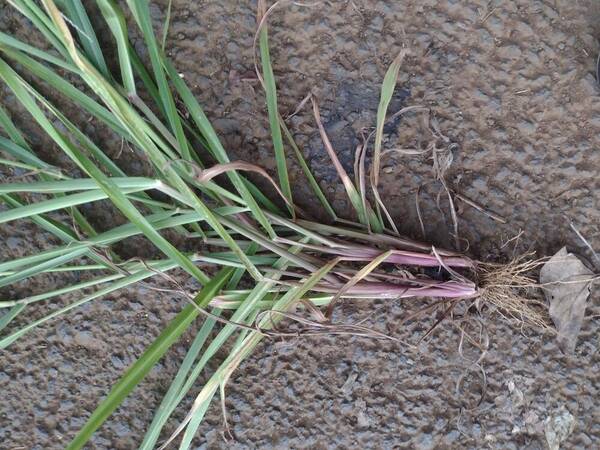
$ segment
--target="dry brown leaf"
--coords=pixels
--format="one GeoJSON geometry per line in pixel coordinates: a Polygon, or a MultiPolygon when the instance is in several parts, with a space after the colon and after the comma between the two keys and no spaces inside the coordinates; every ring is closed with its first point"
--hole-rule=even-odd
{"type": "Polygon", "coordinates": [[[570,253],[564,247],[543,265],[540,274],[540,282],[543,286],[545,295],[550,305],[549,312],[558,332],[558,345],[564,353],[573,353],[583,320],[587,301],[590,294],[590,289],[593,273],[574,255],[570,253]]]}

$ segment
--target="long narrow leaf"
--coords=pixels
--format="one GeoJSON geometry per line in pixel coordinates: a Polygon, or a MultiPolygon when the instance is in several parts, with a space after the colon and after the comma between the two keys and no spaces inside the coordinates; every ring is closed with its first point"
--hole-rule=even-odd
{"type": "MultiPolygon", "coordinates": [[[[18,304],[20,305],[15,305],[9,310],[3,314],[0,318],[0,332],[13,320],[23,311],[26,305],[22,304],[18,304]]],[[[0,346],[1,349],[1,343],[0,346]]]]}
{"type": "MultiPolygon", "coordinates": [[[[258,282],[254,287],[247,295],[244,300],[231,316],[230,323],[224,326],[217,336],[213,338],[210,344],[204,352],[188,376],[185,383],[181,388],[176,397],[169,405],[165,405],[165,409],[161,417],[154,422],[152,427],[144,441],[146,444],[143,450],[148,450],[153,448],[166,421],[176,407],[181,401],[192,386],[206,365],[236,330],[238,328],[233,323],[243,323],[261,301],[275,285],[275,280],[280,276],[276,273],[270,274],[270,280],[258,282]]],[[[274,270],[285,270],[289,264],[289,259],[282,258],[273,265],[274,270]]],[[[290,249],[290,253],[299,253],[299,247],[290,249]]]]}
{"type": "MultiPolygon", "coordinates": [[[[197,358],[209,334],[213,329],[216,322],[211,316],[205,320],[203,325],[193,341],[175,378],[171,384],[160,405],[155,414],[142,443],[138,450],[152,450],[164,424],[177,404],[177,397],[183,391],[184,384],[190,373],[193,367],[193,363],[197,358]]],[[[227,289],[235,289],[242,277],[245,271],[237,268],[231,276],[227,285],[227,289]]],[[[258,247],[253,243],[248,250],[248,255],[253,255],[258,247]]],[[[220,316],[220,310],[215,308],[212,312],[215,316],[220,316]]]]}
{"type": "MultiPolygon", "coordinates": [[[[164,61],[165,67],[174,86],[182,100],[188,109],[192,118],[200,130],[207,143],[209,149],[213,157],[215,157],[219,163],[228,163],[230,160],[215,131],[207,117],[187,85],[183,81],[171,63],[166,58],[164,61]]],[[[242,180],[241,176],[235,172],[228,174],[232,183],[249,208],[256,219],[267,231],[272,239],[276,236],[269,222],[255,200],[242,180]]]]}
{"type": "Polygon", "coordinates": [[[313,191],[324,208],[334,221],[337,219],[337,215],[329,202],[325,196],[322,190],[311,171],[302,153],[298,147],[289,129],[281,117],[279,117],[280,124],[288,143],[292,148],[299,164],[313,191]]]}
{"type": "MultiPolygon", "coordinates": [[[[291,214],[295,215],[292,196],[288,173],[278,112],[276,84],[270,58],[269,50],[267,24],[263,22],[260,32],[259,38],[263,80],[266,97],[270,128],[275,154],[279,183],[284,194],[287,199],[288,208],[291,214]]],[[[258,17],[258,22],[260,22],[265,13],[265,7],[264,0],[259,0],[258,5],[259,10],[258,17]]]]}
{"type": "Polygon", "coordinates": [[[35,26],[54,47],[58,52],[64,56],[67,52],[64,46],[58,38],[57,33],[51,21],[41,8],[32,0],[10,0],[12,6],[18,10],[34,24],[35,26]]]}
{"type": "MultiPolygon", "coordinates": [[[[0,184],[0,193],[28,192],[45,193],[63,193],[82,190],[96,190],[100,188],[94,179],[81,179],[59,181],[47,181],[0,184]]],[[[143,177],[114,177],[110,179],[117,187],[123,190],[129,189],[150,190],[162,186],[162,181],[143,177]]]]}
{"type": "Polygon", "coordinates": [[[373,194],[376,200],[377,208],[381,207],[393,229],[397,233],[398,231],[396,226],[380,197],[378,189],[382,141],[383,137],[383,131],[388,107],[393,95],[398,77],[398,73],[401,65],[407,53],[407,50],[402,50],[389,67],[382,84],[379,107],[377,113],[377,119],[374,148],[373,160],[370,177],[373,194]]]}
{"type": "MultiPolygon", "coordinates": [[[[202,390],[195,400],[191,410],[171,436],[159,449],[163,449],[187,426],[180,446],[180,450],[188,449],[206,408],[220,384],[228,379],[230,375],[261,341],[264,335],[258,332],[252,332],[236,352],[230,354],[204,386],[202,390]]],[[[277,311],[285,311],[313,287],[334,268],[339,260],[333,260],[314,272],[300,287],[289,290],[272,308],[277,311]]],[[[282,316],[275,315],[267,316],[260,321],[259,327],[267,329],[271,327],[280,320],[282,316]]]]}
{"type": "MultiPolygon", "coordinates": [[[[106,246],[132,236],[142,234],[142,232],[135,224],[129,223],[117,227],[86,240],[58,247],[31,255],[8,261],[0,262],[0,272],[10,271],[29,266],[61,256],[68,252],[78,250],[85,250],[91,247],[97,246],[99,247],[106,246]]],[[[146,216],[146,220],[158,231],[165,229],[193,223],[204,219],[198,213],[193,212],[177,215],[177,211],[170,211],[146,216]]],[[[246,211],[242,208],[232,207],[221,207],[218,211],[225,215],[234,215],[246,211]]]]}
{"type": "Polygon", "coordinates": [[[68,446],[67,450],[81,449],[88,441],[92,435],[122,402],[126,397],[154,366],[158,361],[189,326],[199,313],[197,308],[205,308],[226,282],[232,273],[232,269],[223,269],[200,291],[194,300],[195,305],[187,305],[169,324],[158,337],[112,388],[108,395],[97,408],[77,435],[68,446]]]}
{"type": "Polygon", "coordinates": [[[36,57],[69,71],[78,72],[76,67],[60,58],[50,53],[39,49],[14,38],[6,33],[0,32],[0,48],[3,50],[10,48],[16,49],[25,53],[36,57]]]}
{"type": "Polygon", "coordinates": [[[97,69],[106,76],[110,75],[99,43],[86,11],[81,0],[62,0],[60,3],[66,11],[68,17],[71,23],[75,28],[78,34],[80,42],[88,57],[94,64],[97,69]]]}
{"type": "MultiPolygon", "coordinates": [[[[71,207],[104,199],[110,196],[106,191],[96,190],[93,190],[61,197],[26,205],[22,207],[7,210],[0,213],[0,224],[22,218],[71,207]]],[[[122,197],[126,198],[125,194],[141,191],[142,189],[137,188],[122,189],[122,197]]]]}
{"type": "Polygon", "coordinates": [[[123,84],[128,94],[136,94],[135,82],[129,49],[129,45],[127,29],[124,16],[114,0],[97,0],[97,3],[116,41],[119,63],[123,84]]]}
{"type": "Polygon", "coordinates": [[[5,131],[10,139],[8,142],[20,147],[24,148],[28,147],[28,145],[24,138],[22,134],[14,124],[2,106],[0,104],[0,125],[5,131]]]}
{"type": "MultiPolygon", "coordinates": [[[[22,65],[62,94],[73,101],[78,107],[83,109],[94,116],[98,118],[120,135],[127,137],[128,133],[109,111],[95,100],[74,86],[54,71],[23,53],[12,49],[3,49],[4,53],[11,59],[22,65]]],[[[75,73],[80,74],[76,66],[74,69],[75,73]]]]}
{"type": "Polygon", "coordinates": [[[101,188],[130,221],[136,224],[153,243],[167,255],[180,263],[182,267],[201,282],[206,282],[208,278],[150,225],[143,216],[117,187],[111,182],[109,178],[100,171],[91,160],[74,147],[66,138],[57,131],[23,87],[22,82],[18,76],[5,61],[0,59],[0,75],[19,99],[40,125],[55,141],[69,157],[93,178],[97,181],[101,188]]]}
{"type": "Polygon", "coordinates": [[[180,117],[177,112],[172,94],[168,84],[163,65],[161,54],[153,29],[147,0],[126,0],[130,8],[134,12],[134,16],[142,32],[147,48],[155,78],[164,110],[171,128],[179,144],[182,158],[191,162],[191,154],[187,139],[186,139],[180,117]]]}
{"type": "MultiPolygon", "coordinates": [[[[97,71],[78,51],[68,28],[55,4],[50,0],[43,0],[44,5],[51,15],[55,24],[60,30],[70,55],[82,71],[82,75],[86,81],[102,98],[123,124],[127,124],[130,133],[136,140],[139,147],[144,149],[158,170],[164,173],[165,175],[199,213],[205,216],[208,223],[229,245],[231,249],[239,255],[240,259],[246,266],[250,274],[256,279],[263,277],[260,272],[249,260],[206,204],[198,198],[188,184],[184,181],[176,170],[159,150],[148,133],[148,124],[133,110],[131,106],[110,83],[101,76],[97,71]]],[[[132,222],[141,227],[148,238],[160,249],[171,257],[179,258],[182,267],[192,275],[201,279],[205,279],[204,275],[187,260],[183,259],[177,250],[159,235],[155,233],[143,222],[143,218],[135,208],[117,191],[109,189],[111,193],[111,200],[132,222]]],[[[92,164],[88,164],[89,160],[71,147],[61,139],[61,146],[65,152],[79,164],[85,163],[85,170],[94,172],[93,178],[104,178],[103,174],[92,164]]],[[[52,130],[46,130],[53,138],[56,133],[52,130]]],[[[108,187],[106,180],[102,180],[103,189],[108,187]]],[[[134,10],[134,16],[138,15],[134,10]]]]}
{"type": "Polygon", "coordinates": [[[358,216],[359,222],[365,226],[369,225],[377,232],[382,231],[382,225],[371,209],[368,205],[363,206],[359,193],[339,160],[322,123],[319,107],[315,99],[311,97],[313,112],[320,134],[326,150],[343,184],[349,199],[358,216]]]}

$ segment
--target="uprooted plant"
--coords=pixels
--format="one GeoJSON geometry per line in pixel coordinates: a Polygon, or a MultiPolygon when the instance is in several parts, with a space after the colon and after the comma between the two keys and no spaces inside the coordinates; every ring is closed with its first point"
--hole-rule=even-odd
{"type": "Polygon", "coordinates": [[[116,47],[120,75],[110,72],[95,31],[80,0],[58,1],[8,0],[45,37],[51,49],[40,49],[0,32],[0,77],[42,130],[79,169],[75,178],[39,158],[6,112],[0,108],[0,125],[6,137],[0,137],[1,164],[27,172],[25,182],[0,184],[0,196],[6,207],[0,214],[0,223],[27,218],[62,241],[61,245],[42,252],[0,263],[0,287],[11,286],[37,274],[60,271],[83,271],[90,275],[81,283],[19,299],[1,300],[0,331],[39,302],[92,287],[94,292],[0,337],[0,347],[4,348],[34,328],[86,302],[153,277],[166,278],[189,302],[104,399],[68,447],[80,449],[199,314],[206,316],[140,447],[154,448],[169,417],[221,346],[231,339],[235,342],[230,353],[202,388],[184,422],[162,447],[183,432],[180,448],[187,448],[217,390],[222,390],[235,369],[266,336],[283,333],[275,327],[285,318],[297,319],[306,332],[344,332],[384,337],[359,325],[336,325],[331,322],[334,307],[339,301],[360,298],[392,299],[427,297],[496,305],[511,314],[537,317],[512,288],[527,285],[527,262],[505,266],[484,265],[463,255],[402,237],[378,192],[384,124],[405,51],[395,59],[384,77],[375,130],[357,153],[355,181],[348,176],[325,132],[316,99],[311,97],[313,113],[326,150],[346,190],[357,221],[339,218],[325,197],[277,109],[276,87],[269,54],[265,4],[259,0],[257,43],[260,61],[259,78],[265,90],[277,170],[277,182],[263,169],[247,162],[231,161],[204,112],[155,37],[147,0],[127,0],[129,19],[137,24],[145,43],[150,71],[130,43],[125,12],[112,0],[96,0],[116,47]],[[152,177],[132,177],[28,80],[38,79],[111,130],[153,167],[152,177]],[[315,194],[331,218],[331,225],[312,220],[293,200],[286,164],[286,148],[291,149],[315,194]],[[98,233],[77,207],[108,198],[127,220],[126,224],[98,233]],[[137,234],[146,237],[164,256],[160,260],[120,259],[113,246],[137,234]],[[204,286],[197,294],[190,297],[168,273],[179,267],[204,286]],[[190,253],[183,252],[165,238],[166,229],[208,245],[190,253]],[[280,208],[244,175],[250,170],[274,185],[280,208]],[[298,306],[318,318],[304,321],[292,310],[298,306]],[[371,170],[364,168],[371,137],[373,141],[371,170]],[[249,290],[238,287],[244,276],[253,282],[249,290]],[[221,267],[213,276],[205,273],[200,267],[221,267]],[[441,276],[429,277],[426,268],[436,268],[441,276]],[[208,343],[218,321],[224,325],[208,343]],[[36,201],[28,201],[28,194],[35,194],[36,201]]]}

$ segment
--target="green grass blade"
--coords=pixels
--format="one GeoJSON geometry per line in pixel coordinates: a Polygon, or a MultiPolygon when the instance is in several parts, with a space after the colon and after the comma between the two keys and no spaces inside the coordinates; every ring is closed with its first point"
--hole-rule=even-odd
{"type": "MultiPolygon", "coordinates": [[[[67,129],[72,135],[73,140],[84,150],[86,151],[96,159],[109,174],[116,176],[124,176],[125,174],[111,159],[94,144],[92,140],[70,121],[53,105],[49,102],[38,92],[29,85],[27,87],[28,91],[58,119],[67,129]]],[[[125,139],[129,136],[125,135],[125,139]]]]}
{"type": "MultiPolygon", "coordinates": [[[[228,324],[223,327],[204,352],[201,357],[192,370],[178,393],[176,398],[165,408],[160,420],[155,423],[153,427],[149,432],[152,436],[148,440],[151,444],[150,449],[155,444],[164,425],[174,410],[194,384],[206,365],[237,329],[236,325],[228,324]]],[[[231,316],[230,321],[234,323],[243,323],[261,301],[275,285],[275,282],[270,280],[258,282],[231,316]]],[[[285,258],[281,258],[272,266],[277,270],[284,270],[288,267],[289,261],[285,258]]],[[[278,274],[273,274],[270,278],[275,281],[278,278],[278,274]]],[[[294,247],[291,252],[297,253],[299,249],[294,247]]]]}
{"type": "MultiPolygon", "coordinates": [[[[1,138],[0,147],[19,160],[33,164],[32,169],[39,171],[39,178],[43,180],[68,177],[61,174],[59,169],[53,167],[43,161],[36,156],[20,132],[14,125],[8,115],[0,108],[0,123],[10,137],[19,145],[1,138]]],[[[38,225],[56,235],[63,240],[68,242],[74,239],[68,236],[75,236],[76,233],[67,231],[67,228],[52,220],[43,218],[39,216],[34,216],[33,219],[38,225]]],[[[71,207],[70,212],[72,217],[82,232],[94,237],[97,233],[87,220],[76,207],[71,207]]],[[[14,202],[18,202],[17,196],[8,196],[2,195],[3,200],[15,207],[23,206],[14,202]]],[[[96,256],[91,254],[92,259],[97,260],[96,256]]]]}
{"type": "MultiPolygon", "coordinates": [[[[72,251],[67,252],[63,252],[58,256],[44,261],[40,263],[14,273],[14,274],[0,278],[0,287],[4,287],[45,271],[52,268],[60,266],[84,255],[88,251],[86,247],[82,247],[72,251]]],[[[13,262],[10,260],[9,264],[13,262]]]]}
{"type": "Polygon", "coordinates": [[[114,0],[97,0],[97,3],[116,41],[119,64],[123,84],[128,94],[136,94],[135,80],[129,50],[129,42],[127,28],[124,16],[114,0]]]}
{"type": "Polygon", "coordinates": [[[31,21],[34,25],[54,47],[61,55],[66,56],[67,52],[57,35],[56,31],[52,24],[52,22],[42,9],[35,3],[31,0],[11,0],[11,5],[21,12],[27,19],[31,21]]]}
{"type": "Polygon", "coordinates": [[[170,89],[167,80],[163,66],[163,58],[154,33],[147,0],[127,0],[127,3],[132,11],[141,30],[147,47],[155,79],[166,116],[170,126],[179,144],[182,158],[188,161],[192,161],[189,145],[184,133],[182,124],[170,89]]]}
{"type": "MultiPolygon", "coordinates": [[[[113,282],[106,286],[91,294],[79,299],[74,302],[56,310],[49,314],[39,319],[24,326],[20,329],[5,337],[0,340],[0,349],[6,347],[32,329],[42,324],[90,301],[107,295],[111,293],[134,284],[145,279],[156,275],[157,271],[165,273],[177,267],[177,263],[168,260],[150,264],[148,265],[153,268],[150,270],[145,266],[130,274],[113,282]]],[[[15,305],[18,306],[27,306],[25,305],[15,305]]]]}
{"type": "MultiPolygon", "coordinates": [[[[63,179],[67,177],[59,172],[55,169],[40,169],[39,167],[32,165],[2,158],[0,158],[0,164],[5,166],[18,168],[27,170],[32,174],[43,174],[55,178],[61,178],[63,179]]],[[[0,143],[0,150],[2,149],[2,145],[0,143]]]]}
{"type": "MultiPolygon", "coordinates": [[[[105,191],[97,190],[93,190],[80,193],[59,197],[49,200],[43,201],[0,212],[0,223],[4,223],[15,220],[67,208],[108,198],[109,194],[105,191]]],[[[122,189],[123,198],[127,194],[140,191],[142,189],[122,189]]],[[[114,189],[119,189],[116,185],[114,189]]]]}
{"type": "Polygon", "coordinates": [[[240,176],[245,186],[248,190],[251,195],[255,198],[257,202],[269,211],[276,214],[281,214],[281,211],[279,207],[264,194],[260,190],[259,188],[247,179],[240,176]]]}
{"type": "Polygon", "coordinates": [[[18,40],[13,37],[2,32],[0,32],[0,50],[5,51],[12,48],[36,57],[69,71],[77,73],[78,71],[77,67],[72,65],[71,63],[30,45],[18,40]]]}
{"type": "MultiPolygon", "coordinates": [[[[115,177],[124,176],[124,172],[103,152],[99,149],[91,139],[83,133],[59,111],[30,86],[28,86],[29,91],[58,118],[78,141],[79,145],[89,152],[97,161],[101,163],[102,167],[115,177]]],[[[81,98],[80,93],[88,104],[87,108],[90,113],[95,114],[103,121],[106,113],[111,119],[105,122],[117,132],[121,134],[124,139],[131,140],[129,133],[121,128],[119,124],[115,122],[113,117],[106,109],[95,102],[67,83],[64,83],[64,86],[58,85],[70,94],[77,104],[81,98]]],[[[151,199],[146,194],[142,194],[137,200],[147,204],[154,213],[165,207],[151,199]]],[[[73,213],[77,222],[83,230],[90,234],[95,234],[87,222],[76,209],[73,213]]],[[[63,83],[62,79],[54,74],[48,74],[48,76],[52,75],[49,81],[55,86],[54,82],[63,83]]],[[[39,75],[46,69],[34,70],[39,75]]],[[[37,64],[31,60],[30,63],[37,64]]]]}
{"type": "Polygon", "coordinates": [[[208,282],[208,277],[153,228],[127,198],[93,162],[70,143],[67,138],[57,131],[25,89],[22,83],[24,83],[5,61],[0,59],[0,75],[38,123],[44,130],[61,148],[65,153],[87,173],[96,180],[101,188],[108,196],[118,209],[132,222],[137,225],[154,244],[169,257],[179,262],[182,268],[203,283],[208,282]]]}
{"type": "MultiPolygon", "coordinates": [[[[59,222],[40,215],[34,215],[29,217],[31,220],[43,229],[53,234],[63,241],[68,243],[77,240],[75,233],[67,227],[59,222]]],[[[0,199],[8,205],[9,205],[13,208],[19,208],[25,206],[15,195],[0,194],[0,199]]]]}
{"type": "MultiPolygon", "coordinates": [[[[27,266],[48,260],[54,258],[72,250],[86,249],[95,246],[106,246],[132,236],[142,234],[141,230],[131,223],[121,225],[83,241],[58,247],[31,255],[8,261],[0,262],[0,272],[15,270],[27,266]]],[[[146,217],[147,221],[157,230],[160,230],[177,226],[192,223],[202,219],[196,212],[174,216],[175,211],[168,212],[157,213],[146,217]]]]}
{"type": "MultiPolygon", "coordinates": [[[[102,270],[106,268],[106,266],[101,264],[83,264],[81,265],[65,265],[58,268],[50,269],[45,272],[46,273],[72,272],[80,272],[91,271],[102,270]]],[[[13,271],[9,272],[0,272],[1,276],[11,275],[17,272],[13,271]]],[[[1,301],[5,304],[6,304],[6,301],[1,301]]]]}
{"type": "MultiPolygon", "coordinates": [[[[235,353],[241,348],[243,344],[245,339],[251,331],[250,329],[246,328],[241,330],[231,350],[231,353],[235,353]]],[[[255,308],[250,314],[246,320],[245,319],[245,324],[250,326],[254,324],[258,315],[261,311],[260,308],[255,308]]]]}
{"type": "MultiPolygon", "coordinates": [[[[128,141],[132,141],[130,134],[124,129],[110,112],[47,68],[25,55],[6,52],[11,57],[27,67],[62,93],[73,100],[76,105],[84,107],[88,112],[97,117],[128,141]]],[[[83,133],[61,113],[44,99],[41,95],[29,87],[30,92],[43,104],[45,104],[66,127],[78,141],[80,145],[96,158],[107,171],[116,177],[124,175],[123,171],[83,133]]],[[[80,228],[89,235],[96,234],[78,210],[74,208],[73,215],[80,228]]],[[[150,199],[145,193],[136,199],[148,205],[151,211],[156,212],[166,207],[150,199]]],[[[198,232],[202,231],[195,225],[191,225],[198,232]]],[[[178,228],[178,232],[185,234],[185,230],[178,228]]]]}
{"type": "MultiPolygon", "coordinates": [[[[0,340],[0,350],[5,348],[31,330],[54,318],[58,317],[79,306],[94,299],[99,298],[117,290],[121,289],[136,283],[142,280],[156,275],[156,271],[142,270],[112,283],[108,286],[97,291],[74,302],[56,310],[49,314],[39,319],[24,326],[20,329],[1,339],[0,340]]],[[[167,271],[177,266],[176,263],[156,265],[155,270],[167,271]]],[[[19,306],[26,306],[24,305],[16,305],[19,306]]]]}
{"type": "MultiPolygon", "coordinates": [[[[246,266],[250,274],[256,279],[263,277],[260,272],[249,260],[206,204],[198,198],[194,192],[156,146],[150,134],[149,126],[133,109],[127,100],[106,80],[95,69],[78,51],[71,35],[69,29],[52,0],[44,0],[45,7],[50,11],[53,20],[60,31],[71,56],[78,65],[86,82],[103,100],[135,139],[138,146],[145,151],[155,166],[189,202],[199,213],[206,217],[207,222],[228,244],[246,266]]],[[[178,251],[143,222],[143,216],[117,191],[110,189],[112,202],[132,221],[142,228],[147,237],[161,250],[168,252],[168,256],[179,258],[183,268],[195,277],[205,277],[198,269],[182,258],[178,251]]],[[[93,178],[102,178],[103,174],[79,152],[64,142],[64,138],[59,133],[60,146],[65,153],[79,164],[85,163],[85,171],[94,170],[93,178]]],[[[51,128],[45,130],[56,140],[56,132],[51,128]]],[[[101,184],[108,188],[104,179],[101,184]]],[[[38,121],[43,119],[35,117],[38,121]]],[[[138,14],[133,11],[134,16],[138,14]]]]}
{"type": "MultiPolygon", "coordinates": [[[[183,386],[208,336],[212,331],[216,322],[213,318],[209,317],[205,321],[189,349],[175,378],[171,384],[160,405],[156,412],[152,422],[149,427],[143,441],[138,450],[152,450],[154,447],[164,424],[168,419],[176,404],[178,394],[182,392],[183,386]]],[[[227,289],[235,289],[244,273],[245,270],[236,269],[231,276],[227,285],[227,289]]],[[[252,255],[257,249],[257,245],[253,244],[248,248],[248,255],[252,255]]],[[[215,308],[211,312],[219,317],[221,311],[215,308]]]]}
{"type": "Polygon", "coordinates": [[[14,124],[7,113],[0,104],[0,126],[7,134],[10,139],[11,143],[22,148],[28,148],[28,145],[24,138],[22,134],[14,124]]]}
{"type": "Polygon", "coordinates": [[[163,28],[163,30],[161,42],[161,51],[164,53],[166,45],[169,29],[171,18],[172,4],[172,0],[169,0],[168,3],[166,16],[165,21],[163,28]]]}
{"type": "Polygon", "coordinates": [[[299,164],[313,191],[324,208],[334,221],[337,219],[336,213],[327,199],[311,171],[302,153],[298,147],[289,129],[281,117],[279,117],[281,127],[289,144],[292,148],[299,164]]]}
{"type": "MultiPolygon", "coordinates": [[[[137,234],[142,233],[134,224],[128,224],[116,228],[105,233],[100,234],[85,241],[72,243],[33,255],[0,263],[0,273],[8,272],[12,274],[0,278],[0,287],[6,286],[21,280],[65,264],[76,259],[87,253],[91,247],[106,245],[137,234]]],[[[160,220],[148,220],[159,230],[195,222],[199,219],[197,213],[192,213],[160,220]]],[[[212,261],[225,265],[238,266],[234,260],[213,258],[212,261]]],[[[200,260],[202,256],[194,258],[200,260]]],[[[158,213],[155,217],[162,216],[158,213]]],[[[191,255],[190,259],[194,259],[191,255]]]]}
{"type": "Polygon", "coordinates": [[[151,75],[141,60],[135,49],[129,43],[129,51],[130,61],[135,72],[144,85],[145,89],[156,105],[163,116],[166,116],[165,110],[160,98],[159,92],[155,82],[151,75]]]}
{"type": "MultiPolygon", "coordinates": [[[[178,154],[181,154],[181,149],[177,140],[173,135],[152,110],[142,99],[135,95],[129,95],[128,97],[132,104],[136,106],[143,114],[150,124],[152,124],[165,141],[169,143],[176,150],[178,154]]],[[[180,158],[174,154],[172,154],[171,159],[175,160],[180,158]]]]}
{"type": "MultiPolygon", "coordinates": [[[[14,306],[0,317],[0,332],[19,314],[24,310],[26,305],[22,304],[14,306]]],[[[1,349],[1,344],[0,347],[1,349]]]]}
{"type": "Polygon", "coordinates": [[[12,141],[0,136],[0,150],[5,152],[17,159],[25,163],[38,168],[39,169],[53,169],[53,167],[40,159],[32,153],[25,147],[12,141]]]}
{"type": "MultiPolygon", "coordinates": [[[[0,299],[0,308],[19,305],[21,304],[25,305],[49,299],[58,296],[77,291],[87,288],[97,286],[126,276],[122,273],[119,273],[96,278],[84,282],[78,283],[58,289],[27,297],[17,300],[4,300],[0,299]]],[[[69,271],[74,271],[71,267],[69,271]]],[[[50,270],[45,272],[50,272],[50,270]]]]}
{"type": "MultiPolygon", "coordinates": [[[[173,402],[184,381],[192,367],[195,360],[202,349],[209,335],[212,331],[217,321],[213,318],[209,317],[204,322],[201,328],[196,335],[175,377],[156,412],[153,420],[148,429],[143,441],[138,450],[153,450],[161,428],[157,428],[161,424],[169,417],[163,417],[168,410],[167,407],[173,402]],[[159,431],[153,433],[154,429],[159,431]]],[[[222,311],[214,309],[210,312],[214,315],[219,316],[222,311]]]]}
{"type": "Polygon", "coordinates": [[[223,218],[223,223],[227,225],[232,230],[233,230],[247,238],[279,256],[287,259],[298,266],[310,271],[316,270],[316,267],[311,263],[280,246],[270,240],[263,235],[250,229],[237,221],[227,218],[223,218]]]}
{"type": "Polygon", "coordinates": [[[79,40],[87,56],[98,70],[107,77],[110,76],[106,63],[95,32],[91,24],[86,11],[80,0],[62,0],[60,3],[66,11],[66,17],[70,20],[72,25],[75,29],[79,37],[79,40]]]}
{"type": "MultiPolygon", "coordinates": [[[[236,310],[241,305],[245,298],[245,295],[239,294],[240,299],[232,299],[224,300],[220,299],[214,302],[214,306],[222,309],[223,310],[236,310]]],[[[323,294],[319,295],[314,295],[303,297],[314,305],[319,307],[328,305],[331,301],[334,295],[326,295],[323,294]]],[[[275,294],[269,294],[265,299],[257,303],[256,308],[261,311],[273,308],[275,294]]],[[[277,298],[281,295],[278,292],[277,298]]]]}
{"type": "MultiPolygon", "coordinates": [[[[56,181],[49,181],[29,182],[0,184],[0,193],[28,192],[43,193],[63,193],[76,191],[99,190],[99,185],[95,180],[91,179],[79,178],[81,179],[75,179],[56,181]]],[[[156,189],[163,185],[160,180],[143,177],[113,177],[109,179],[119,188],[123,190],[133,189],[140,190],[145,190],[156,189]]]]}
{"type": "MultiPolygon", "coordinates": [[[[238,347],[237,351],[230,353],[228,357],[206,383],[195,401],[191,411],[178,428],[161,448],[164,448],[186,425],[189,420],[179,450],[188,450],[206,409],[218,387],[229,379],[230,375],[235,369],[256,347],[265,335],[253,331],[246,339],[243,344],[238,347]]],[[[291,289],[274,304],[273,309],[277,311],[285,311],[301,298],[335,267],[339,260],[333,260],[312,274],[301,286],[291,289]]],[[[268,329],[281,320],[281,316],[276,315],[270,316],[266,315],[260,322],[259,327],[268,329]]]]}
{"type": "MultiPolygon", "coordinates": [[[[4,53],[11,59],[22,65],[33,73],[38,77],[46,82],[59,92],[71,100],[76,105],[101,120],[121,136],[127,136],[128,133],[108,110],[93,99],[75,87],[61,76],[49,68],[23,53],[15,50],[4,50],[4,53]]],[[[74,70],[79,75],[79,70],[75,66],[74,70]]]]}
{"type": "MultiPolygon", "coordinates": [[[[147,349],[143,354],[127,371],[119,381],[114,385],[106,398],[98,407],[66,449],[73,450],[80,449],[86,444],[93,434],[121,403],[125,398],[145,376],[173,344],[189,326],[200,312],[192,305],[187,305],[169,324],[158,337],[147,349]]],[[[199,292],[193,302],[199,307],[204,309],[213,297],[215,296],[231,275],[231,269],[223,269],[199,292]]]]}
{"type": "Polygon", "coordinates": [[[373,159],[371,171],[371,185],[378,209],[381,207],[394,231],[398,233],[396,226],[380,197],[378,189],[383,132],[387,110],[393,96],[397,81],[400,67],[407,53],[404,49],[394,60],[386,72],[382,85],[380,97],[380,102],[378,107],[373,159]]]}
{"type": "MultiPolygon", "coordinates": [[[[274,149],[280,188],[289,202],[288,209],[291,214],[294,215],[293,202],[287,167],[287,166],[278,112],[276,84],[270,58],[269,50],[267,26],[265,22],[260,31],[259,44],[262,67],[262,73],[266,97],[269,121],[274,149]]],[[[258,20],[260,23],[264,10],[259,15],[258,20]]],[[[264,1],[262,5],[264,9],[264,1]]]]}
{"type": "MultiPolygon", "coordinates": [[[[208,149],[212,155],[218,162],[223,164],[230,162],[229,158],[210,122],[189,88],[183,81],[173,66],[166,58],[164,62],[166,70],[174,86],[189,112],[191,117],[203,136],[206,140],[208,149]]],[[[237,191],[248,206],[256,220],[262,225],[272,239],[276,236],[269,222],[244,183],[241,176],[236,172],[228,172],[227,175],[237,191]]]]}

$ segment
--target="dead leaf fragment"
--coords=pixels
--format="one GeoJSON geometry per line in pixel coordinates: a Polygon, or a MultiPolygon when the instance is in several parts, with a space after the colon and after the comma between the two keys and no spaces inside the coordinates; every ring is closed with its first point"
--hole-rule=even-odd
{"type": "Polygon", "coordinates": [[[555,414],[549,417],[544,421],[545,429],[545,436],[550,450],[559,450],[561,442],[564,442],[573,431],[575,424],[575,418],[566,408],[562,407],[555,414]]]}
{"type": "Polygon", "coordinates": [[[587,301],[590,293],[591,280],[593,273],[574,255],[570,253],[564,247],[542,266],[540,274],[540,282],[543,286],[545,295],[550,305],[549,312],[558,332],[558,345],[564,353],[573,353],[583,320],[587,301]]]}

